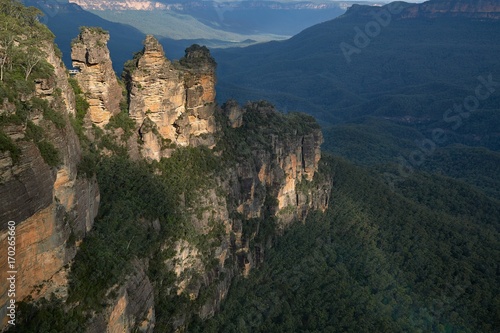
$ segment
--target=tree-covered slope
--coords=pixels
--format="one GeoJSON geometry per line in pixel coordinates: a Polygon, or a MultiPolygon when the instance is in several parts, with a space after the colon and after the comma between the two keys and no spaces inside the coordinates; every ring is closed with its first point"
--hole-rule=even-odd
{"type": "Polygon", "coordinates": [[[207,323],[194,325],[192,332],[459,332],[496,332],[500,328],[499,313],[500,306],[498,272],[500,213],[499,202],[485,198],[457,182],[437,178],[428,174],[416,174],[414,185],[392,191],[378,179],[371,176],[365,171],[341,159],[328,159],[328,166],[334,174],[333,203],[325,215],[315,214],[304,224],[296,225],[281,238],[268,256],[265,264],[248,279],[241,279],[231,290],[221,312],[207,323]],[[428,195],[431,184],[433,196],[428,195]],[[422,202],[422,197],[432,200],[422,202]]]}

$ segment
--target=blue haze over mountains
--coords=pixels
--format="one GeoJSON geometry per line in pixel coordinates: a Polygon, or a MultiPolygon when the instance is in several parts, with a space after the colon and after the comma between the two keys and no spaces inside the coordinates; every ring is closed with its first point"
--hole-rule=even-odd
{"type": "MultiPolygon", "coordinates": [[[[251,1],[219,3],[210,1],[191,1],[182,3],[182,8],[177,8],[166,10],[143,11],[125,10],[134,18],[137,12],[143,15],[157,15],[161,12],[165,13],[166,17],[158,16],[157,20],[168,19],[170,15],[180,15],[193,18],[203,26],[221,32],[221,37],[205,38],[171,38],[152,31],[163,45],[168,59],[177,59],[183,56],[185,48],[195,43],[205,45],[211,48],[224,47],[235,45],[247,45],[257,42],[250,37],[261,34],[269,39],[273,36],[291,36],[316,23],[329,20],[345,12],[337,3],[323,4],[321,9],[311,9],[307,6],[318,6],[312,2],[296,2],[291,3],[267,1],[251,1]],[[241,37],[239,41],[223,39],[226,31],[241,37]]],[[[145,33],[133,25],[115,22],[105,19],[107,15],[98,15],[104,11],[87,11],[75,3],[52,1],[24,0],[25,5],[39,7],[44,13],[42,20],[56,34],[56,42],[63,52],[63,60],[67,66],[71,68],[70,53],[70,42],[78,34],[80,26],[98,26],[110,32],[110,40],[108,44],[113,62],[113,66],[118,75],[122,71],[124,62],[130,59],[134,53],[141,49],[145,33]]],[[[110,12],[123,13],[119,10],[107,10],[110,12]]],[[[182,30],[173,35],[183,35],[182,30]]],[[[144,17],[139,15],[139,20],[144,17]]],[[[161,2],[167,4],[173,2],[161,2]]]]}

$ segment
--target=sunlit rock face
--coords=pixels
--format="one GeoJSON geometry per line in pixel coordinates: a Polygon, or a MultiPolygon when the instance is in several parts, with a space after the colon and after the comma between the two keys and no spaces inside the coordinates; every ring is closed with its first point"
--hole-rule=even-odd
{"type": "MultiPolygon", "coordinates": [[[[285,227],[294,220],[303,220],[311,209],[325,210],[328,206],[329,194],[331,186],[329,179],[315,187],[301,185],[310,184],[318,170],[321,157],[321,151],[320,147],[323,142],[323,137],[320,129],[315,122],[306,125],[307,118],[304,123],[308,128],[307,132],[299,133],[295,130],[290,133],[284,133],[280,130],[261,137],[268,142],[264,144],[256,143],[252,150],[252,158],[248,159],[237,164],[236,173],[238,185],[233,196],[239,199],[236,211],[248,219],[262,217],[264,209],[271,209],[276,215],[281,227],[285,227]],[[265,199],[269,194],[276,199],[276,203],[270,207],[264,203],[265,199]]],[[[251,103],[243,108],[232,102],[228,102],[223,107],[223,111],[228,120],[229,125],[233,128],[246,127],[258,133],[268,132],[265,128],[267,122],[282,123],[284,127],[288,126],[286,117],[269,105],[259,105],[259,102],[251,103]],[[256,113],[259,118],[266,119],[260,124],[245,124],[245,113],[256,113]]]]}
{"type": "Polygon", "coordinates": [[[213,136],[216,129],[214,116],[215,102],[215,62],[206,48],[195,45],[187,49],[185,57],[181,59],[179,63],[172,63],[165,56],[162,46],[153,36],[147,36],[144,42],[144,50],[125,69],[125,76],[128,90],[129,110],[130,117],[136,121],[142,142],[142,155],[147,158],[156,159],[169,156],[173,147],[180,146],[192,146],[205,145],[211,147],[215,144],[213,136]]]}
{"type": "Polygon", "coordinates": [[[108,123],[110,118],[120,112],[120,102],[122,98],[122,90],[117,80],[116,75],[112,67],[112,63],[107,45],[109,38],[109,34],[97,28],[83,28],[79,35],[73,42],[71,55],[73,67],[80,70],[75,77],[87,97],[87,100],[90,105],[88,113],[92,124],[103,127],[108,123]]]}

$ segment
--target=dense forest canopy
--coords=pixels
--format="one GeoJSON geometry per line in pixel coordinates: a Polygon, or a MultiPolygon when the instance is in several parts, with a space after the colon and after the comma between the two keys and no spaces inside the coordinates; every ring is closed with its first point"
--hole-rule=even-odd
{"type": "Polygon", "coordinates": [[[305,224],[297,225],[286,232],[269,254],[266,262],[247,279],[240,279],[231,290],[219,314],[207,322],[194,322],[190,332],[458,332],[496,332],[500,328],[499,315],[500,306],[498,272],[500,217],[500,206],[498,201],[491,199],[452,179],[419,172],[403,187],[394,192],[378,178],[342,159],[326,157],[325,161],[334,175],[333,203],[326,214],[312,214],[305,224]]]}

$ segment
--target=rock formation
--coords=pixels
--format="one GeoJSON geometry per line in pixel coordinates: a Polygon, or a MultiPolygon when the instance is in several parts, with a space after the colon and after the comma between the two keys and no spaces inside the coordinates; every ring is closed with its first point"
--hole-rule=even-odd
{"type": "Polygon", "coordinates": [[[121,286],[117,286],[112,291],[117,295],[112,303],[89,324],[85,331],[89,333],[113,332],[133,332],[152,333],[155,325],[154,296],[153,287],[149,279],[145,270],[146,264],[137,260],[132,265],[132,269],[121,286]]]}
{"type": "Polygon", "coordinates": [[[186,50],[186,56],[178,63],[172,63],[166,58],[162,47],[153,36],[147,36],[144,42],[144,48],[137,58],[126,66],[126,82],[129,95],[129,116],[136,121],[143,145],[142,150],[142,156],[158,160],[162,157],[168,157],[173,147],[180,146],[214,145],[213,134],[216,128],[214,119],[215,95],[215,62],[205,47],[193,46],[186,50]]]}
{"type": "MultiPolygon", "coordinates": [[[[283,133],[278,130],[262,138],[269,140],[269,147],[258,144],[252,148],[252,158],[240,162],[237,167],[238,182],[242,188],[237,191],[247,194],[240,201],[236,210],[247,219],[263,216],[265,195],[271,195],[277,199],[277,206],[272,208],[278,215],[280,222],[285,226],[295,219],[303,220],[311,208],[324,210],[328,205],[329,186],[320,192],[321,198],[312,197],[313,193],[320,189],[307,189],[307,185],[300,188],[300,184],[312,183],[314,176],[318,171],[318,167],[321,156],[320,146],[324,140],[321,131],[313,120],[308,133],[283,133]]],[[[241,108],[232,103],[226,103],[224,110],[231,127],[236,128],[244,126],[252,127],[257,126],[264,126],[268,124],[245,124],[244,115],[248,112],[258,113],[270,122],[280,122],[283,127],[292,126],[287,124],[288,118],[278,113],[270,104],[256,102],[241,108]]],[[[311,119],[302,119],[305,124],[311,119]]],[[[255,133],[249,133],[246,135],[255,135],[255,133]]]]}
{"type": "Polygon", "coordinates": [[[120,102],[122,98],[122,90],[117,80],[112,64],[107,46],[107,42],[109,39],[109,34],[101,29],[97,28],[82,28],[80,34],[72,43],[72,51],[71,56],[73,65],[79,72],[74,76],[87,96],[87,100],[90,105],[89,110],[90,122],[98,126],[102,127],[107,124],[112,116],[120,112],[120,102]]]}

